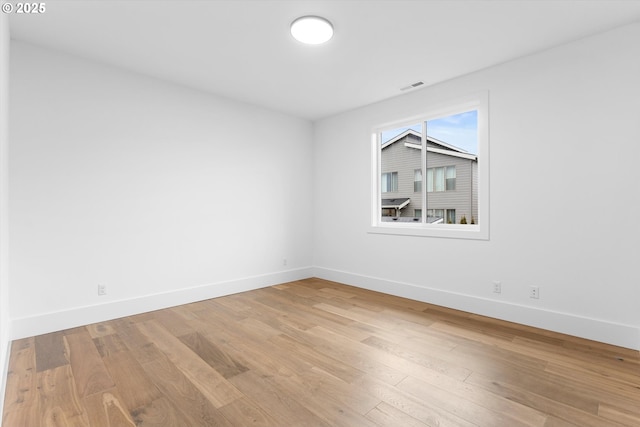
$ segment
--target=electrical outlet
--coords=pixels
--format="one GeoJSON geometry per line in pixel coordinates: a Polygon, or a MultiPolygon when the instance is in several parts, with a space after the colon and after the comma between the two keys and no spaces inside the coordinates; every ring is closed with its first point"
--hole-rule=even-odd
{"type": "Polygon", "coordinates": [[[107,288],[106,284],[98,284],[98,295],[101,296],[106,295],[107,293],[107,288]]]}
{"type": "Polygon", "coordinates": [[[493,292],[496,293],[501,293],[501,282],[499,281],[493,281],[493,292]]]}
{"type": "Polygon", "coordinates": [[[539,299],[540,295],[538,286],[530,286],[529,292],[529,296],[530,298],[539,299]]]}

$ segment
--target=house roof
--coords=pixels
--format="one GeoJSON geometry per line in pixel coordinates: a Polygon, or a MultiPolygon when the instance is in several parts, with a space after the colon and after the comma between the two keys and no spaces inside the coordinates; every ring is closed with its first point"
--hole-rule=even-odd
{"type": "Polygon", "coordinates": [[[382,199],[381,207],[384,208],[390,208],[401,209],[406,206],[410,203],[410,198],[396,198],[394,199],[382,199]]]}
{"type": "MultiPolygon", "coordinates": [[[[427,151],[430,152],[453,156],[467,159],[477,161],[477,155],[472,154],[458,147],[452,145],[440,140],[427,135],[427,143],[433,145],[427,147],[427,151]]],[[[381,145],[381,150],[386,148],[397,142],[407,139],[412,136],[422,139],[421,133],[411,129],[408,129],[384,143],[381,145]]],[[[407,147],[417,149],[422,149],[422,145],[410,142],[406,142],[403,144],[407,147]]]]}
{"type": "Polygon", "coordinates": [[[421,133],[413,130],[409,129],[405,131],[387,141],[382,144],[381,149],[383,149],[404,138],[410,135],[417,136],[415,137],[421,138],[421,133]]]}
{"type": "MultiPolygon", "coordinates": [[[[397,135],[389,140],[383,144],[381,148],[383,149],[390,145],[411,135],[421,140],[422,134],[412,129],[407,129],[407,130],[397,135]]],[[[446,149],[452,150],[458,152],[467,153],[467,151],[438,139],[431,136],[427,135],[427,141],[446,149]]]]}

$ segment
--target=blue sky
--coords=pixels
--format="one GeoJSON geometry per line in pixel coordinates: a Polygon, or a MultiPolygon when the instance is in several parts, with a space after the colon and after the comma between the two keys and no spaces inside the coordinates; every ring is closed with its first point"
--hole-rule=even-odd
{"type": "MultiPolygon", "coordinates": [[[[473,154],[477,154],[477,112],[476,110],[427,121],[427,135],[467,151],[473,154]]],[[[421,123],[413,126],[404,127],[382,132],[382,142],[385,142],[408,129],[413,129],[421,133],[421,123]]]]}

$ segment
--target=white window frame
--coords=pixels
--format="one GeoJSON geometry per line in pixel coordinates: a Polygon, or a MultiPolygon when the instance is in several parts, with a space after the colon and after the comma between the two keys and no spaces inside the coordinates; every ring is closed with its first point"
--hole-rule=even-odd
{"type": "MultiPolygon", "coordinates": [[[[450,102],[441,102],[426,106],[422,112],[398,121],[381,124],[372,129],[371,140],[371,222],[368,232],[375,234],[385,234],[413,236],[489,240],[489,168],[489,93],[485,91],[459,98],[450,102]],[[472,110],[477,110],[478,140],[478,213],[477,224],[430,224],[423,222],[382,222],[381,217],[381,193],[380,189],[381,171],[381,132],[456,114],[472,110]]],[[[423,200],[426,200],[427,194],[426,177],[423,173],[423,200]]],[[[427,150],[423,150],[424,157],[427,150]]]]}

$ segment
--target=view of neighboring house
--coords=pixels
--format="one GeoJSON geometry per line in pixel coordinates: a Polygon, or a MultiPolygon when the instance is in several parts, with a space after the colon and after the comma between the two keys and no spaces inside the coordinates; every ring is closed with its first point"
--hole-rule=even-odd
{"type": "Polygon", "coordinates": [[[422,168],[422,145],[420,133],[410,129],[381,144],[381,194],[382,220],[387,221],[421,221],[424,215],[428,223],[477,223],[478,217],[478,160],[477,156],[439,140],[428,136],[426,144],[427,153],[426,170],[422,168]],[[423,194],[426,194],[426,204],[423,204],[423,194]],[[422,192],[424,184],[427,190],[422,192]]]}

